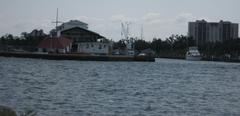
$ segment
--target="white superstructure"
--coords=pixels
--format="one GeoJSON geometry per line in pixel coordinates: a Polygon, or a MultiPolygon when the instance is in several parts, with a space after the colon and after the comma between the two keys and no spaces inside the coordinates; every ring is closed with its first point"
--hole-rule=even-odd
{"type": "Polygon", "coordinates": [[[90,54],[94,54],[109,55],[111,52],[111,45],[108,41],[108,43],[100,42],[81,42],[83,43],[78,43],[78,48],[77,52],[81,53],[90,54]]]}
{"type": "Polygon", "coordinates": [[[202,57],[198,50],[198,47],[190,47],[187,53],[186,54],[186,60],[199,61],[203,58],[202,57]]]}

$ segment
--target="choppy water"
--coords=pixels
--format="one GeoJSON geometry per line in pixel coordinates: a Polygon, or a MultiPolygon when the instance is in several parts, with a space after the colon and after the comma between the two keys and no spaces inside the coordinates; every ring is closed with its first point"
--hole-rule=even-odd
{"type": "Polygon", "coordinates": [[[181,60],[171,60],[161,59],[157,62],[153,63],[145,62],[92,62],[70,61],[58,61],[29,59],[7,58],[0,57],[0,104],[9,106],[14,108],[18,111],[22,111],[25,109],[33,109],[38,112],[38,116],[99,116],[199,116],[240,116],[240,64],[211,62],[192,62],[181,60]]]}

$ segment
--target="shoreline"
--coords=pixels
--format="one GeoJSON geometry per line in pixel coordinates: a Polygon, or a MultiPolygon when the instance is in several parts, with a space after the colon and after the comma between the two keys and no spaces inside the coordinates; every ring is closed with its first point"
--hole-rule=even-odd
{"type": "MultiPolygon", "coordinates": [[[[41,53],[25,52],[0,52],[0,56],[4,57],[8,57],[25,58],[41,59],[52,60],[68,60],[87,61],[110,61],[119,62],[123,61],[130,62],[155,62],[156,57],[157,58],[170,59],[174,59],[185,60],[185,58],[183,57],[178,57],[164,56],[158,57],[140,56],[131,56],[113,55],[95,55],[77,54],[45,54],[41,53]]],[[[233,59],[215,58],[209,58],[205,57],[200,61],[206,61],[219,62],[236,63],[240,63],[240,59],[233,59]]]]}
{"type": "MultiPolygon", "coordinates": [[[[206,61],[219,62],[234,63],[240,63],[240,59],[231,59],[217,58],[205,58],[207,57],[201,59],[203,60],[200,61],[206,61]]],[[[187,60],[183,57],[156,57],[157,58],[170,59],[183,60],[187,60]]]]}
{"type": "Polygon", "coordinates": [[[92,55],[74,54],[43,54],[39,53],[25,52],[22,53],[18,52],[0,52],[0,56],[4,57],[8,57],[25,58],[41,59],[54,60],[70,60],[87,61],[119,61],[136,62],[155,62],[155,59],[153,57],[141,56],[123,56],[117,55],[119,56],[111,55],[92,55]]]}

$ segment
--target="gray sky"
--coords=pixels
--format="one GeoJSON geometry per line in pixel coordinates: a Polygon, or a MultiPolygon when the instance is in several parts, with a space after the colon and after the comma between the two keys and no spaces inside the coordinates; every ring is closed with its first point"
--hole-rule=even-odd
{"type": "Polygon", "coordinates": [[[141,28],[143,24],[144,36],[145,40],[152,40],[153,37],[158,37],[164,39],[172,34],[180,34],[187,35],[187,22],[199,19],[205,19],[208,21],[214,21],[227,20],[236,23],[240,23],[240,0],[0,0],[0,35],[3,35],[7,33],[18,35],[22,32],[29,32],[34,29],[43,29],[47,34],[50,29],[54,28],[54,26],[51,22],[55,20],[56,10],[58,7],[59,9],[60,20],[64,22],[75,19],[80,20],[89,24],[89,29],[95,31],[108,38],[112,38],[114,40],[119,40],[120,38],[121,27],[120,25],[121,21],[131,21],[130,30],[132,36],[140,36],[141,28]]]}

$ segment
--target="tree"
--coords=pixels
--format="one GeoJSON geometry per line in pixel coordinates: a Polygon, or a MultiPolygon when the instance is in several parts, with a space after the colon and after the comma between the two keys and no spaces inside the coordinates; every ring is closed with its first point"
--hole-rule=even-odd
{"type": "Polygon", "coordinates": [[[138,51],[141,51],[152,47],[149,46],[151,46],[150,43],[145,41],[146,40],[138,40],[136,41],[135,41],[134,45],[134,49],[138,51]]]}
{"type": "Polygon", "coordinates": [[[160,38],[158,39],[154,38],[152,42],[151,43],[151,49],[157,53],[158,55],[160,52],[163,48],[163,43],[161,39],[160,38]]]}
{"type": "Polygon", "coordinates": [[[22,32],[21,35],[22,36],[25,38],[27,38],[28,34],[27,32],[22,32]]]}
{"type": "Polygon", "coordinates": [[[119,42],[114,42],[113,45],[113,49],[125,49],[126,47],[126,45],[124,41],[122,40],[117,41],[119,42]]]}

